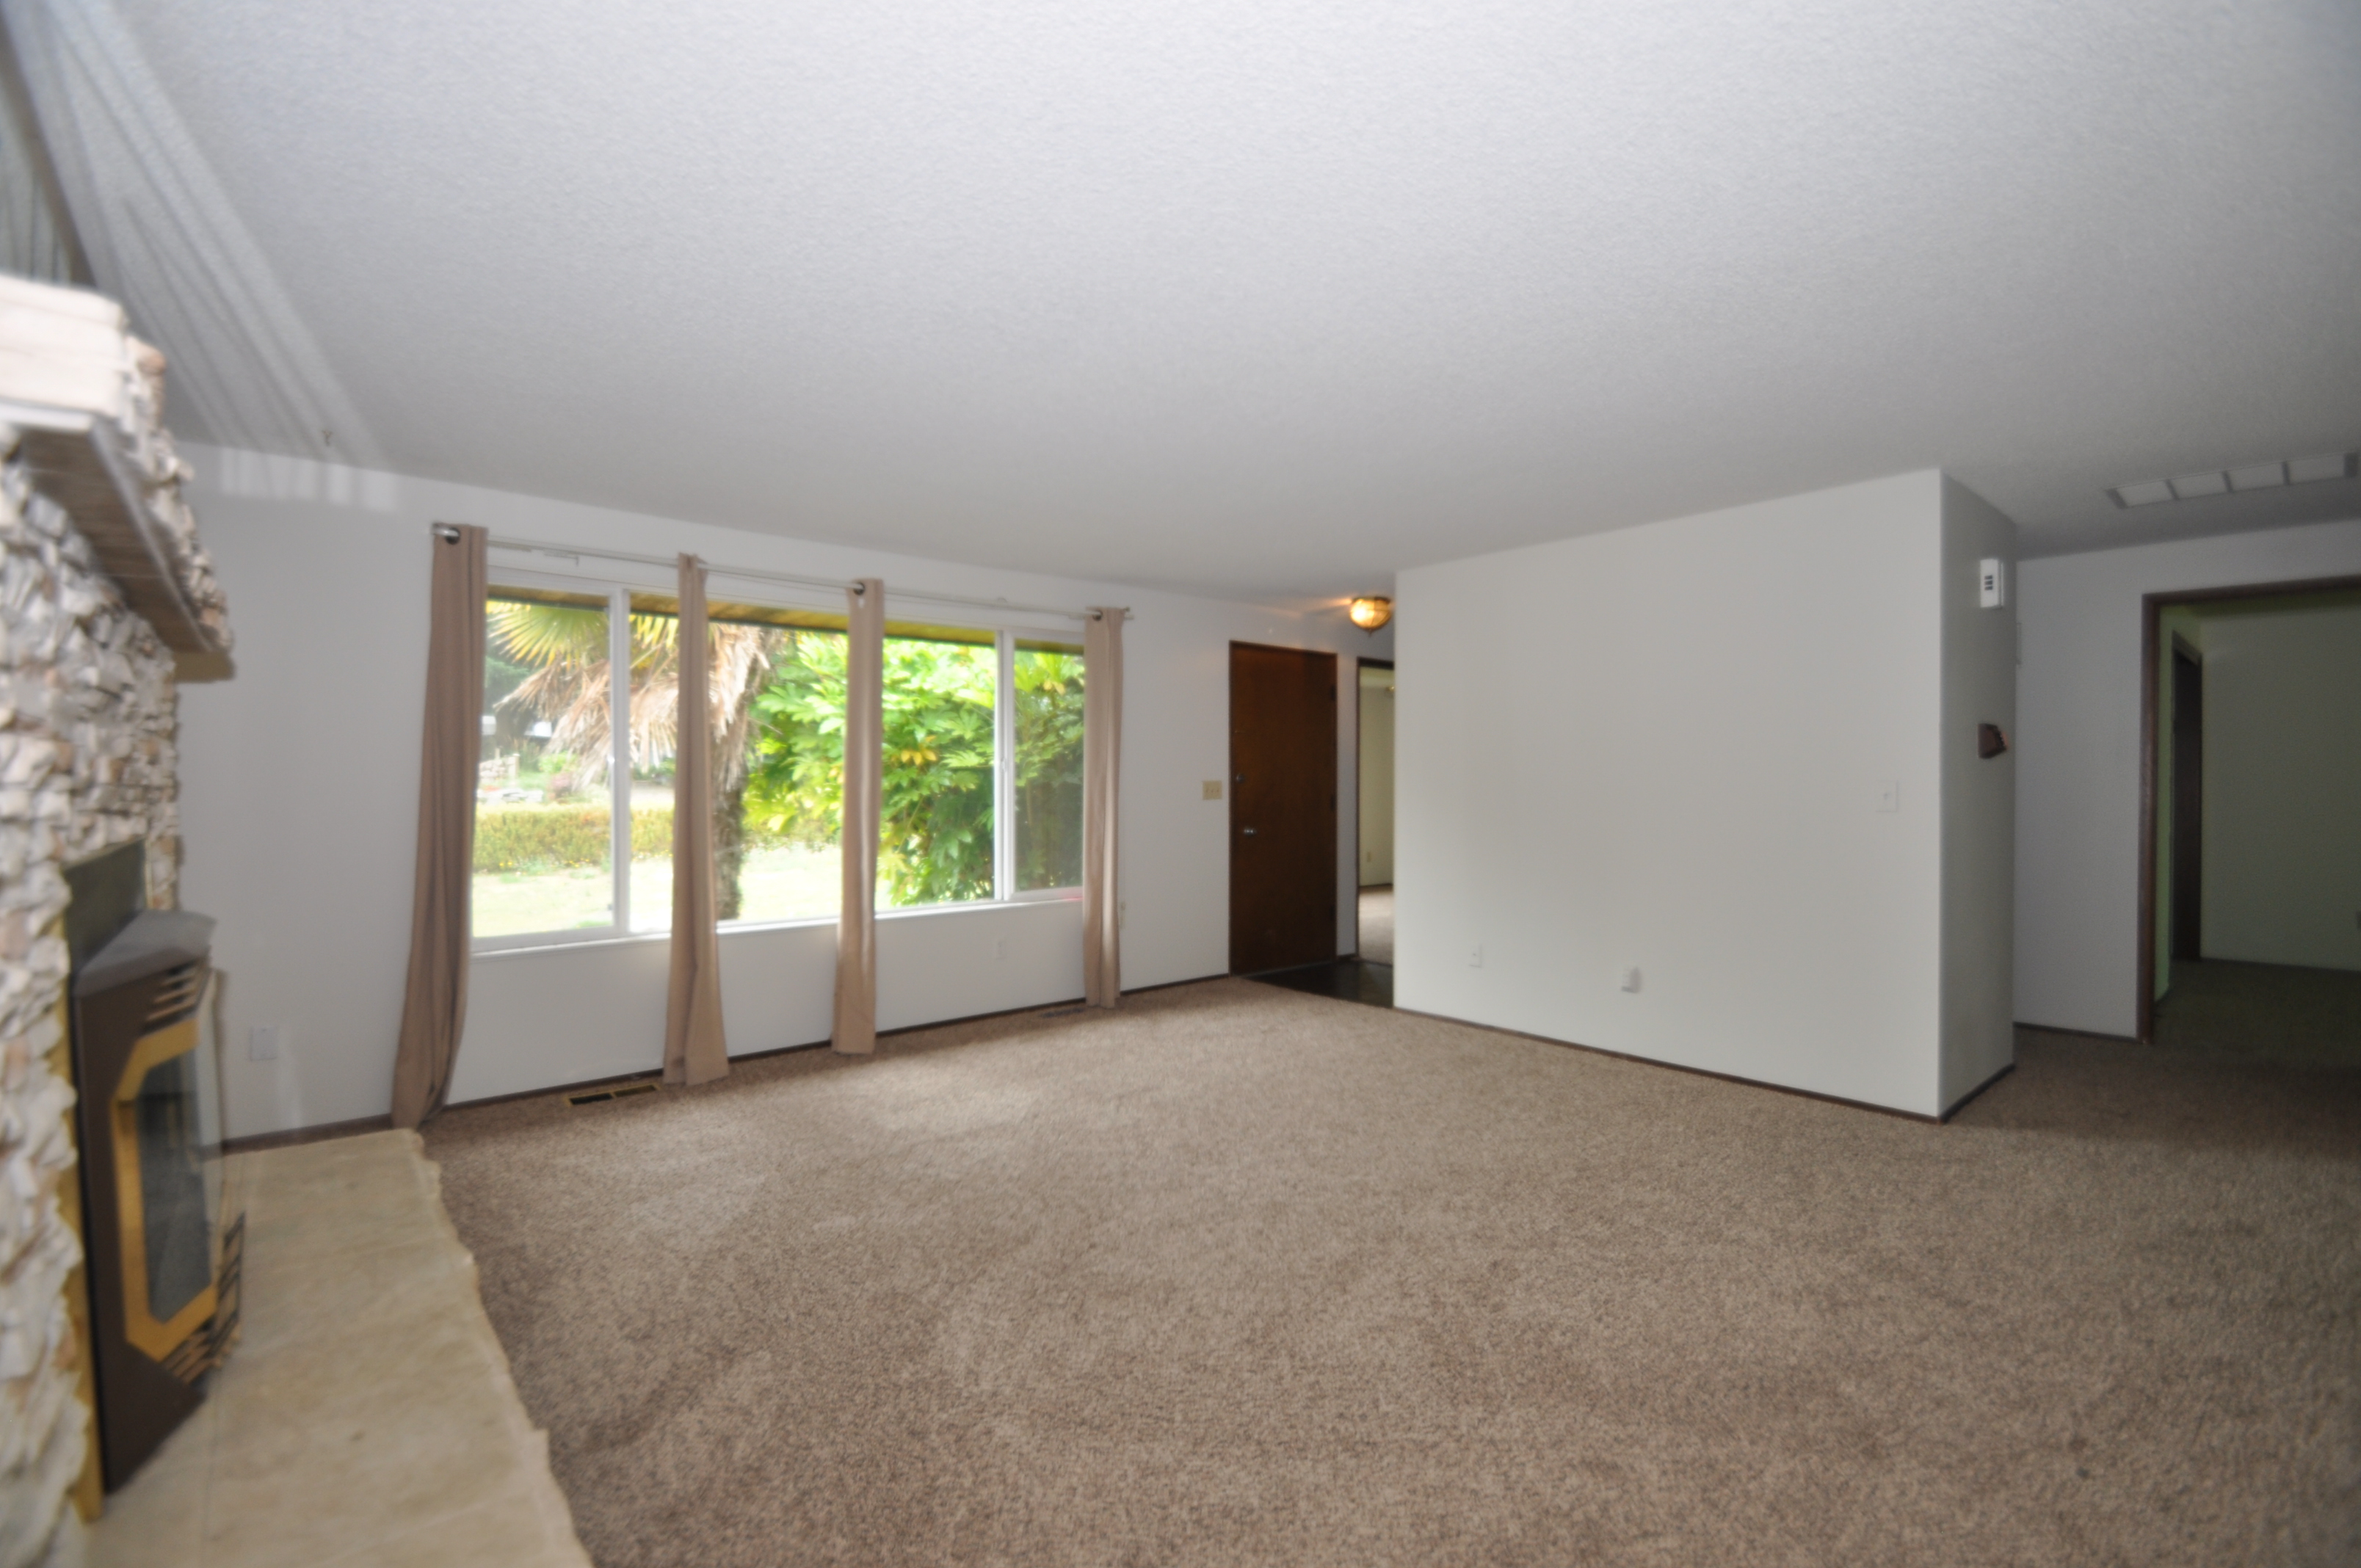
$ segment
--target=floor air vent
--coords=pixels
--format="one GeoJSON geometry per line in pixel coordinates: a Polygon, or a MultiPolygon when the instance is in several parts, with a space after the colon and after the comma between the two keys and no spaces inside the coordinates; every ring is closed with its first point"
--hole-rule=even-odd
{"type": "Polygon", "coordinates": [[[658,1086],[655,1082],[642,1082],[608,1089],[595,1090],[566,1096],[566,1104],[578,1106],[609,1102],[656,1092],[658,1086]]]}

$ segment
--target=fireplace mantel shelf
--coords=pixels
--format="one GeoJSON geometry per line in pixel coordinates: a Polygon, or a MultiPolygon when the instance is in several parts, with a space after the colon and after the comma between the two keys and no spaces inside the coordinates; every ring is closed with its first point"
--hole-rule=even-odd
{"type": "Polygon", "coordinates": [[[21,433],[20,453],[40,492],[64,509],[91,543],[104,569],[121,587],[129,607],[148,620],[166,646],[183,652],[219,652],[225,648],[200,617],[184,592],[171,542],[146,497],[148,486],[116,424],[91,411],[27,403],[0,398],[0,425],[14,425],[21,433]]]}

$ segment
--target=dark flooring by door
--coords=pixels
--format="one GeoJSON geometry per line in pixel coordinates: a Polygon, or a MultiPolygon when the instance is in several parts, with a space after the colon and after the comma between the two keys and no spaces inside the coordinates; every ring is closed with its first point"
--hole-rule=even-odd
{"type": "Polygon", "coordinates": [[[1248,974],[1334,960],[1337,955],[1337,659],[1331,654],[1235,642],[1231,651],[1230,969],[1248,974]]]}
{"type": "Polygon", "coordinates": [[[1381,1007],[1393,1006],[1392,888],[1362,888],[1359,896],[1359,955],[1254,976],[1257,980],[1303,992],[1381,1007]]]}
{"type": "Polygon", "coordinates": [[[2158,1047],[2217,1058],[2316,1069],[2361,1070],[2361,972],[2213,959],[2174,961],[2169,992],[2156,1007],[2154,1039],[2158,1047]]]}
{"type": "Polygon", "coordinates": [[[1393,1004],[1392,965],[1341,957],[1323,963],[1259,973],[1249,978],[1298,992],[1389,1009],[1393,1004]]]}

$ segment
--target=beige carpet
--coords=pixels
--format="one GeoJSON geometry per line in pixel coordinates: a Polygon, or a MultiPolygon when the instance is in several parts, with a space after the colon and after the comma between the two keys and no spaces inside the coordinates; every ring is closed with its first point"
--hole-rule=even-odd
{"type": "Polygon", "coordinates": [[[545,1100],[447,1114],[428,1140],[498,1330],[599,1564],[968,1563],[2327,1563],[2361,1562],[2361,1077],[2227,1064],[2065,1036],[2026,1036],[2020,1068],[1944,1128],[1229,980],[1133,998],[1120,1014],[997,1020],[895,1039],[864,1065],[812,1054],[749,1065],[724,1084],[576,1110],[545,1100]]]}
{"type": "Polygon", "coordinates": [[[1390,886],[1360,890],[1358,894],[1357,956],[1365,960],[1391,965],[1394,961],[1394,893],[1390,886]]]}

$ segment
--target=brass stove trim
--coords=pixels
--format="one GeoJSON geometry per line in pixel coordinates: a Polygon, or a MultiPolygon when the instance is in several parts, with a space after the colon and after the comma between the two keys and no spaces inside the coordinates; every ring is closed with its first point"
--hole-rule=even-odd
{"type": "Polygon", "coordinates": [[[162,1365],[214,1315],[218,1303],[217,1284],[209,1283],[168,1321],[154,1317],[149,1298],[142,1188],[135,1117],[137,1098],[149,1070],[177,1057],[195,1050],[200,1043],[197,1018],[192,1014],[165,1028],[144,1036],[137,1042],[111,1099],[119,1237],[124,1282],[125,1337],[137,1350],[162,1365]]]}

